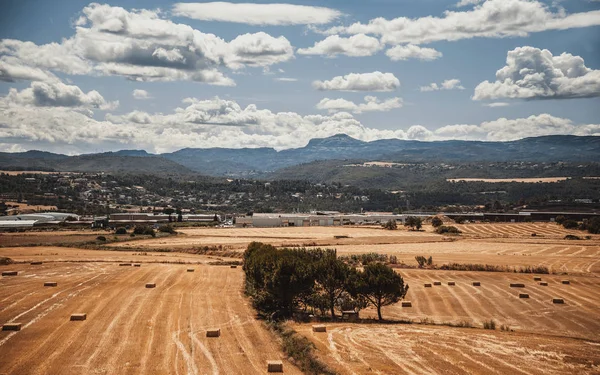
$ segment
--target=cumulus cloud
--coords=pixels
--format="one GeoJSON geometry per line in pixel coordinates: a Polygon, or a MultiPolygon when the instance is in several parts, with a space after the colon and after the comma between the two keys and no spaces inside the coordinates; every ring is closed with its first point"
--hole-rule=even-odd
{"type": "Polygon", "coordinates": [[[559,99],[600,96],[600,70],[593,70],[586,67],[583,58],[566,53],[556,56],[546,49],[542,49],[526,46],[517,48],[507,53],[506,66],[496,72],[496,81],[492,82],[486,81],[480,83],[475,89],[473,100],[481,100],[505,98],[520,99],[559,99]]]}
{"type": "Polygon", "coordinates": [[[273,147],[279,149],[305,146],[310,139],[317,137],[326,137],[341,133],[366,141],[391,138],[429,140],[460,139],[498,141],[512,140],[524,137],[554,134],[600,135],[600,125],[588,124],[578,125],[569,120],[545,114],[518,119],[503,118],[476,125],[457,124],[432,130],[420,125],[411,126],[408,130],[381,130],[365,126],[348,112],[342,112],[326,115],[311,115],[303,116],[294,112],[273,112],[267,109],[261,109],[253,104],[243,107],[234,101],[217,98],[205,100],[190,98],[183,101],[183,106],[168,113],[152,113],[136,111],[120,115],[107,114],[103,120],[97,120],[87,112],[70,107],[34,106],[11,105],[6,99],[0,100],[0,136],[4,149],[42,149],[61,152],[82,153],[98,147],[106,149],[141,148],[154,152],[168,152],[187,147],[273,147]]]}
{"type": "Polygon", "coordinates": [[[479,4],[480,3],[485,0],[461,0],[454,6],[458,7],[462,7],[479,4]]]}
{"type": "Polygon", "coordinates": [[[398,108],[401,108],[403,104],[403,100],[399,97],[395,97],[380,101],[377,97],[371,96],[365,96],[363,103],[355,103],[351,101],[339,98],[340,99],[323,98],[316,106],[317,109],[326,110],[330,113],[345,111],[356,113],[379,111],[387,111],[398,108]]]}
{"type": "Polygon", "coordinates": [[[75,35],[61,42],[43,45],[13,40],[0,40],[0,80],[9,81],[24,79],[49,81],[53,76],[51,71],[78,74],[120,75],[135,81],[163,81],[186,80],[202,82],[215,85],[234,86],[234,81],[219,70],[225,68],[237,70],[247,67],[264,67],[290,60],[294,57],[293,47],[284,36],[275,37],[263,32],[240,35],[229,42],[213,34],[204,33],[189,26],[164,19],[159,11],[141,10],[129,11],[123,8],[93,3],[82,10],[82,14],[75,23],[75,35]]]}
{"type": "Polygon", "coordinates": [[[442,57],[442,53],[432,48],[427,48],[421,47],[411,44],[401,45],[395,46],[391,48],[386,51],[386,55],[393,61],[398,61],[412,59],[416,59],[426,61],[431,61],[442,57]]]}
{"type": "Polygon", "coordinates": [[[493,103],[489,103],[483,104],[484,106],[493,108],[498,107],[505,107],[510,105],[509,103],[505,102],[491,102],[493,103]]]}
{"type": "Polygon", "coordinates": [[[298,50],[297,53],[305,55],[325,55],[329,57],[334,57],[340,54],[348,56],[370,56],[378,52],[383,47],[377,38],[372,37],[362,34],[358,34],[347,38],[336,35],[332,35],[321,41],[315,43],[313,47],[298,50]]]}
{"type": "Polygon", "coordinates": [[[150,97],[149,93],[145,90],[139,89],[134,89],[132,93],[132,96],[136,99],[140,100],[149,99],[150,97]]]}
{"type": "Polygon", "coordinates": [[[460,80],[458,79],[451,79],[443,81],[441,84],[434,83],[428,84],[430,85],[420,87],[420,91],[423,92],[435,91],[444,90],[453,90],[457,89],[460,90],[464,90],[465,88],[460,84],[460,80]]]}
{"type": "Polygon", "coordinates": [[[329,23],[340,17],[342,13],[336,10],[324,7],[308,6],[288,4],[267,4],[245,3],[211,2],[206,3],[176,3],[173,7],[173,14],[177,16],[181,16],[204,21],[214,21],[243,23],[253,25],[292,25],[315,24],[324,24],[329,23]]]}
{"type": "Polygon", "coordinates": [[[341,26],[333,27],[321,32],[328,35],[341,34],[370,34],[380,36],[383,43],[395,45],[405,43],[421,44],[439,41],[453,41],[478,37],[493,38],[516,37],[524,37],[531,33],[553,30],[560,30],[600,25],[600,11],[596,10],[578,13],[568,14],[562,9],[554,13],[549,6],[540,1],[530,0],[488,0],[467,11],[445,11],[442,17],[434,17],[430,16],[418,18],[401,17],[389,20],[384,18],[375,18],[365,24],[360,22],[347,26],[341,26]]]}
{"type": "Polygon", "coordinates": [[[118,102],[107,102],[101,94],[94,90],[85,93],[77,86],[64,84],[60,82],[32,82],[29,88],[18,91],[17,89],[11,88],[7,96],[1,100],[10,105],[26,106],[49,107],[71,107],[95,109],[109,110],[114,109],[118,106],[118,102]]]}
{"type": "Polygon", "coordinates": [[[337,76],[327,81],[320,81],[318,80],[313,82],[313,87],[318,90],[353,91],[392,91],[397,89],[400,85],[400,81],[391,73],[384,73],[377,71],[370,73],[353,73],[343,76],[337,76]]]}

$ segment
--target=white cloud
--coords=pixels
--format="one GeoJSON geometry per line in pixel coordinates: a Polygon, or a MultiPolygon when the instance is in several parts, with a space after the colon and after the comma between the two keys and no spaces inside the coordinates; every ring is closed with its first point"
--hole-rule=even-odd
{"type": "Polygon", "coordinates": [[[216,21],[242,23],[253,25],[292,25],[315,24],[325,24],[331,22],[340,17],[342,13],[333,9],[322,7],[308,6],[288,4],[267,4],[245,3],[209,2],[207,3],[176,3],[173,7],[173,15],[180,16],[206,21],[216,21]]]}
{"type": "Polygon", "coordinates": [[[372,37],[362,34],[358,34],[347,38],[336,35],[332,35],[321,41],[315,43],[313,47],[302,49],[298,49],[298,54],[309,55],[325,55],[329,57],[334,57],[339,54],[356,57],[361,56],[370,56],[376,53],[382,49],[382,45],[377,38],[372,37]]]}
{"type": "Polygon", "coordinates": [[[420,87],[420,91],[423,92],[435,91],[444,90],[453,90],[455,89],[462,90],[466,89],[461,85],[460,84],[460,80],[456,79],[450,79],[444,81],[439,85],[436,83],[432,83],[427,86],[424,86],[420,87]]]}
{"type": "Polygon", "coordinates": [[[43,45],[13,40],[0,40],[0,80],[9,81],[27,79],[48,81],[54,77],[51,71],[78,74],[120,75],[135,81],[163,81],[188,80],[223,86],[235,86],[234,81],[219,70],[225,68],[237,70],[247,67],[264,67],[290,60],[294,57],[293,47],[284,36],[275,37],[263,32],[240,35],[228,42],[212,34],[204,33],[184,24],[179,24],[163,18],[159,11],[141,10],[129,11],[123,8],[93,3],[83,9],[82,15],[75,24],[75,35],[61,42],[43,45]]]}
{"type": "Polygon", "coordinates": [[[386,55],[393,61],[398,61],[412,59],[417,59],[425,61],[431,61],[442,57],[442,53],[432,48],[427,48],[421,47],[411,44],[401,45],[395,46],[391,48],[386,51],[386,55]]]}
{"type": "Polygon", "coordinates": [[[132,95],[135,99],[142,100],[151,98],[149,94],[146,90],[138,89],[134,89],[132,93],[132,95]]]}
{"type": "Polygon", "coordinates": [[[313,81],[313,87],[319,90],[356,91],[392,91],[397,89],[400,85],[400,81],[391,73],[384,73],[378,71],[370,73],[353,73],[343,76],[337,76],[328,81],[313,81]]]}
{"type": "Polygon", "coordinates": [[[554,57],[548,50],[526,46],[507,52],[506,66],[496,72],[496,81],[492,82],[486,81],[480,83],[475,89],[473,100],[481,100],[505,98],[530,99],[559,99],[585,97],[595,97],[600,96],[600,70],[593,70],[586,67],[583,58],[566,53],[554,57]]]}
{"type": "Polygon", "coordinates": [[[341,34],[371,34],[381,36],[381,42],[389,44],[398,44],[407,43],[420,44],[438,41],[453,41],[478,37],[492,38],[515,37],[523,37],[531,33],[549,30],[560,30],[600,25],[600,11],[597,10],[572,14],[568,14],[562,9],[557,12],[552,12],[550,8],[541,1],[527,0],[488,0],[470,10],[464,11],[445,11],[442,17],[434,17],[430,16],[418,18],[401,17],[389,20],[384,18],[376,18],[371,20],[366,24],[358,22],[348,26],[337,26],[321,32],[328,35],[341,34]]]}
{"type": "Polygon", "coordinates": [[[323,98],[316,106],[317,109],[326,110],[330,113],[345,111],[356,113],[379,111],[388,111],[394,109],[403,107],[403,101],[400,97],[395,97],[380,101],[377,97],[371,96],[365,96],[364,103],[355,103],[351,101],[339,98],[340,99],[323,98]]]}
{"type": "Polygon", "coordinates": [[[483,104],[484,106],[493,108],[498,107],[505,107],[510,105],[509,103],[505,102],[491,102],[493,103],[489,103],[483,104]]]}
{"type": "Polygon", "coordinates": [[[114,109],[118,106],[118,102],[107,102],[101,94],[94,90],[84,93],[79,87],[58,82],[32,82],[29,88],[18,91],[17,89],[11,88],[8,94],[2,101],[7,104],[21,106],[54,107],[70,107],[109,110],[114,109]]]}
{"type": "Polygon", "coordinates": [[[285,77],[279,77],[274,79],[277,81],[286,82],[295,82],[299,80],[295,78],[285,77]]]}

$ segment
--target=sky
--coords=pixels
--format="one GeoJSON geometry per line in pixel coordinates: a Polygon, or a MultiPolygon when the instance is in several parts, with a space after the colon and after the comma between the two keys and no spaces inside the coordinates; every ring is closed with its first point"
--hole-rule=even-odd
{"type": "Polygon", "coordinates": [[[92,3],[85,1],[3,0],[0,18],[0,152],[39,150],[68,154],[92,153],[140,148],[152,153],[170,152],[187,147],[271,147],[282,149],[306,146],[309,140],[343,133],[365,141],[394,138],[432,141],[448,139],[502,141],[553,134],[600,135],[600,1],[594,0],[319,0],[288,2],[173,2],[157,0],[92,3]]]}

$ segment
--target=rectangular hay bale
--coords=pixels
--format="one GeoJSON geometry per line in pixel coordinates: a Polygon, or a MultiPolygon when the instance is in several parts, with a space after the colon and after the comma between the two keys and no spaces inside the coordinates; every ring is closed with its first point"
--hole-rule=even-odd
{"type": "Polygon", "coordinates": [[[188,271],[186,272],[193,272],[196,270],[192,268],[190,268],[186,270],[188,271]]]}
{"type": "Polygon", "coordinates": [[[442,285],[442,283],[438,281],[436,281],[432,284],[436,286],[442,285]]]}
{"type": "Polygon", "coordinates": [[[561,283],[567,285],[571,284],[570,283],[570,280],[562,280],[561,283]]]}
{"type": "Polygon", "coordinates": [[[30,265],[40,265],[44,264],[40,261],[33,261],[35,262],[31,262],[30,265]]]}
{"type": "Polygon", "coordinates": [[[132,264],[130,263],[120,263],[119,266],[132,266],[132,264]]]}
{"type": "Polygon", "coordinates": [[[57,287],[57,282],[44,282],[44,287],[57,287]]]}
{"type": "Polygon", "coordinates": [[[510,283],[510,287],[524,288],[526,286],[522,283],[510,283]]]}
{"type": "Polygon", "coordinates": [[[18,271],[4,271],[3,273],[2,271],[2,276],[16,276],[18,275],[18,271]]]}
{"type": "Polygon", "coordinates": [[[482,284],[479,282],[473,282],[472,285],[475,286],[479,286],[482,284]]]}
{"type": "Polygon", "coordinates": [[[313,332],[326,332],[326,330],[327,330],[325,325],[313,325],[312,328],[313,332]]]}
{"type": "Polygon", "coordinates": [[[449,286],[455,286],[455,282],[454,281],[450,281],[446,284],[449,286]]]}
{"type": "Polygon", "coordinates": [[[525,293],[519,293],[519,298],[527,299],[529,298],[529,294],[525,293]]]}
{"type": "Polygon", "coordinates": [[[87,314],[85,313],[75,313],[70,316],[70,320],[73,321],[82,321],[86,320],[87,316],[87,314]]]}
{"type": "Polygon", "coordinates": [[[133,267],[141,267],[141,264],[133,264],[133,267]]]}
{"type": "Polygon", "coordinates": [[[539,285],[542,286],[548,286],[548,283],[546,282],[540,282],[539,285]]]}
{"type": "Polygon", "coordinates": [[[534,281],[540,281],[543,279],[540,277],[534,277],[534,281]]]}
{"type": "Polygon", "coordinates": [[[432,284],[430,283],[426,283],[425,282],[424,287],[428,288],[432,287],[432,284]]]}
{"type": "Polygon", "coordinates": [[[401,307],[412,307],[412,305],[411,301],[402,301],[401,303],[401,307]]]}
{"type": "Polygon", "coordinates": [[[229,267],[233,269],[237,268],[237,265],[232,265],[229,267]]]}
{"type": "Polygon", "coordinates": [[[20,323],[7,323],[2,326],[2,331],[20,331],[21,329],[22,324],[20,323]]]}
{"type": "Polygon", "coordinates": [[[553,298],[552,301],[555,304],[564,304],[564,299],[560,298],[553,298]]]}
{"type": "Polygon", "coordinates": [[[206,333],[206,337],[219,337],[220,335],[220,328],[210,328],[212,329],[207,329],[206,333]]]}
{"type": "Polygon", "coordinates": [[[279,360],[269,360],[271,361],[267,361],[267,371],[270,372],[283,372],[283,362],[279,360]]]}
{"type": "Polygon", "coordinates": [[[148,288],[154,288],[156,287],[156,283],[146,283],[145,287],[148,288]]]}

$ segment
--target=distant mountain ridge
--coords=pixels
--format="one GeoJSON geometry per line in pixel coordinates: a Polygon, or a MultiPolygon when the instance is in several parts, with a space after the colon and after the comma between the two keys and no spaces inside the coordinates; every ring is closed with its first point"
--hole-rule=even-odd
{"type": "Polygon", "coordinates": [[[331,137],[311,139],[305,147],[277,151],[272,148],[186,148],[174,152],[154,155],[142,150],[125,150],[114,152],[69,156],[39,151],[30,151],[22,153],[0,153],[0,169],[33,169],[85,171],[130,172],[187,174],[194,173],[216,176],[233,176],[240,177],[264,174],[288,167],[320,160],[383,160],[399,162],[479,162],[492,161],[501,162],[516,161],[539,162],[587,162],[600,160],[600,137],[559,135],[527,138],[508,142],[463,141],[457,140],[427,142],[412,140],[388,139],[367,142],[355,139],[345,134],[339,134],[331,137]]]}

